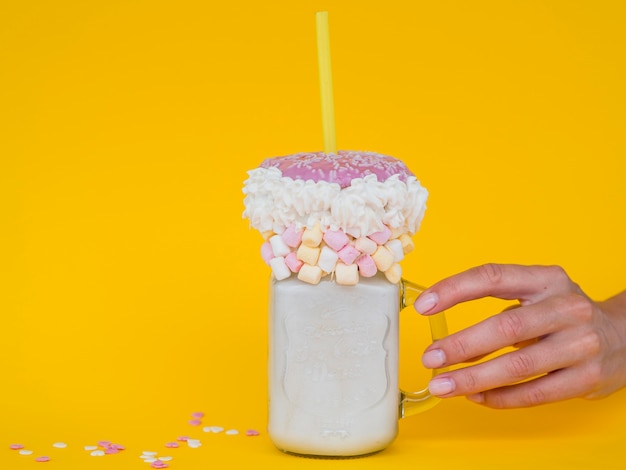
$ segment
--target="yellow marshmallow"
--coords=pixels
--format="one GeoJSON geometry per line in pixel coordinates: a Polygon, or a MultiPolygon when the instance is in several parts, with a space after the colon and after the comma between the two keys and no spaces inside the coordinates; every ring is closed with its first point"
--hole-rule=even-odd
{"type": "Polygon", "coordinates": [[[308,228],[304,230],[302,237],[302,244],[311,247],[315,247],[319,246],[323,237],[323,233],[318,223],[312,228],[308,228]]]}
{"type": "Polygon", "coordinates": [[[393,265],[394,261],[394,255],[389,249],[384,246],[379,246],[377,250],[371,255],[379,271],[385,271],[389,269],[393,265]]]}
{"type": "Polygon", "coordinates": [[[374,241],[366,237],[361,237],[356,240],[354,245],[356,249],[365,254],[369,254],[369,255],[373,254],[376,250],[378,246],[374,241]]]}
{"type": "Polygon", "coordinates": [[[318,261],[320,254],[321,249],[318,247],[311,247],[304,244],[301,244],[296,253],[297,258],[302,261],[310,265],[316,265],[318,261]]]}
{"type": "Polygon", "coordinates": [[[321,279],[322,275],[322,269],[317,266],[313,266],[305,263],[301,268],[298,274],[298,279],[304,282],[315,285],[319,283],[321,279]]]}
{"type": "Polygon", "coordinates": [[[359,282],[358,266],[355,264],[346,265],[345,263],[339,262],[335,268],[335,279],[337,284],[349,286],[355,285],[359,282]]]}
{"type": "Polygon", "coordinates": [[[394,239],[399,238],[404,232],[405,234],[405,229],[401,227],[398,227],[394,228],[390,227],[391,233],[390,239],[394,239]]]}
{"type": "Polygon", "coordinates": [[[415,247],[414,243],[412,239],[409,235],[405,233],[400,236],[399,239],[401,241],[403,249],[405,254],[410,253],[415,247]]]}
{"type": "Polygon", "coordinates": [[[394,263],[389,269],[384,272],[384,274],[389,281],[394,284],[400,282],[402,274],[402,270],[400,264],[396,263],[394,263]]]}

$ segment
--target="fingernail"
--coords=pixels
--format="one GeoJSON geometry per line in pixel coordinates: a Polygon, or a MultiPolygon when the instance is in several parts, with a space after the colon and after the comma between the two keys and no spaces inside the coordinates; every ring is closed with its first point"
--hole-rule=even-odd
{"type": "Polygon", "coordinates": [[[448,394],[454,391],[455,387],[455,384],[453,380],[448,378],[435,378],[430,381],[429,386],[429,390],[432,395],[439,396],[448,394]]]}
{"type": "Polygon", "coordinates": [[[442,350],[438,349],[434,349],[423,354],[422,358],[422,362],[425,367],[431,369],[438,368],[444,365],[446,360],[445,354],[442,350]]]}
{"type": "Polygon", "coordinates": [[[484,403],[484,394],[482,393],[476,393],[478,394],[474,394],[466,396],[467,399],[475,403],[480,404],[484,403]]]}
{"type": "Polygon", "coordinates": [[[417,312],[421,314],[426,314],[435,307],[438,301],[438,295],[435,293],[427,293],[420,296],[414,303],[414,307],[417,312]]]}

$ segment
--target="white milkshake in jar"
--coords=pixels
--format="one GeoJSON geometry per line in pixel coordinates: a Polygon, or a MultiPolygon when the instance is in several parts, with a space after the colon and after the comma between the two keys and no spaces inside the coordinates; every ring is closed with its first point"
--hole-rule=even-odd
{"type": "Polygon", "coordinates": [[[411,237],[417,230],[424,214],[427,192],[403,163],[394,158],[369,152],[341,152],[337,154],[309,153],[269,159],[250,172],[244,188],[246,209],[244,215],[265,238],[260,253],[272,272],[270,287],[269,358],[269,435],[276,446],[286,452],[311,456],[346,457],[370,454],[386,447],[396,437],[399,405],[398,374],[398,314],[400,306],[401,259],[414,248],[411,237]]]}
{"type": "Polygon", "coordinates": [[[397,286],[388,282],[382,275],[362,280],[355,286],[341,286],[330,280],[323,280],[315,287],[294,279],[273,282],[270,309],[269,388],[270,393],[269,434],[278,448],[289,452],[308,455],[347,456],[363,455],[381,450],[394,440],[397,432],[399,399],[397,379],[398,349],[397,341],[399,292],[397,286]]]}

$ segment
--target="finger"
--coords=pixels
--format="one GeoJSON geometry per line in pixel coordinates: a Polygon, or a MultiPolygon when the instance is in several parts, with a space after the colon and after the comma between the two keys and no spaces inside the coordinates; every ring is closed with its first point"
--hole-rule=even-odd
{"type": "Polygon", "coordinates": [[[522,381],[574,365],[584,360],[584,353],[574,346],[564,345],[560,339],[553,340],[549,338],[534,345],[518,351],[510,352],[476,365],[459,369],[439,375],[432,380],[429,386],[432,394],[441,397],[448,397],[474,394],[482,391],[494,389],[522,381]]]}
{"type": "Polygon", "coordinates": [[[538,338],[559,330],[565,320],[560,314],[559,298],[555,297],[538,304],[507,310],[434,342],[425,351],[422,361],[427,368],[439,368],[465,362],[470,362],[477,358],[497,351],[503,348],[522,343],[534,341],[538,338]]]}
{"type": "Polygon", "coordinates": [[[576,290],[577,286],[572,282],[562,268],[555,266],[524,266],[508,264],[486,264],[468,270],[445,279],[428,288],[419,296],[414,305],[416,310],[422,314],[432,314],[437,313],[459,303],[484,297],[494,297],[510,300],[517,299],[523,304],[535,303],[552,295],[576,290]]]}
{"type": "Polygon", "coordinates": [[[474,402],[492,408],[501,409],[531,407],[584,396],[588,391],[588,386],[580,380],[580,369],[573,367],[556,371],[530,381],[485,391],[466,397],[474,402]]]}

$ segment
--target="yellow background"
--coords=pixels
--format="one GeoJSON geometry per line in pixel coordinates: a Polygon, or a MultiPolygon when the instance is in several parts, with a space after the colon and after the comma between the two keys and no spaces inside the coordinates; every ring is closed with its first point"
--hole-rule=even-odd
{"type": "MultiPolygon", "coordinates": [[[[294,1],[6,0],[0,3],[0,319],[0,463],[11,469],[32,468],[35,455],[51,455],[53,468],[149,468],[137,458],[143,449],[173,455],[170,469],[208,468],[227,464],[289,468],[526,468],[537,465],[556,468],[623,468],[626,422],[625,391],[596,402],[577,400],[526,410],[492,411],[457,397],[428,412],[401,422],[399,439],[386,451],[370,458],[339,462],[299,459],[276,452],[266,434],[266,267],[258,256],[261,239],[242,219],[242,180],[263,158],[322,148],[315,40],[315,11],[329,10],[338,148],[376,151],[402,158],[430,191],[427,215],[415,241],[418,249],[403,262],[406,276],[424,285],[485,261],[562,265],[592,298],[602,299],[624,289],[626,223],[625,100],[626,3],[619,1],[427,1],[305,0],[294,1]],[[204,424],[262,431],[261,437],[208,435],[186,424],[193,411],[205,411],[204,424]],[[81,448],[102,439],[127,445],[124,454],[95,458],[81,448]],[[185,433],[203,439],[203,448],[166,450],[163,444],[185,433]],[[36,453],[27,458],[7,449],[18,441],[36,453]],[[68,449],[51,449],[54,441],[67,441],[68,449]]],[[[426,380],[417,370],[421,351],[428,343],[412,313],[406,313],[401,381],[409,389],[426,380]]],[[[499,302],[488,300],[461,306],[448,313],[453,331],[502,309],[499,302]]]]}

